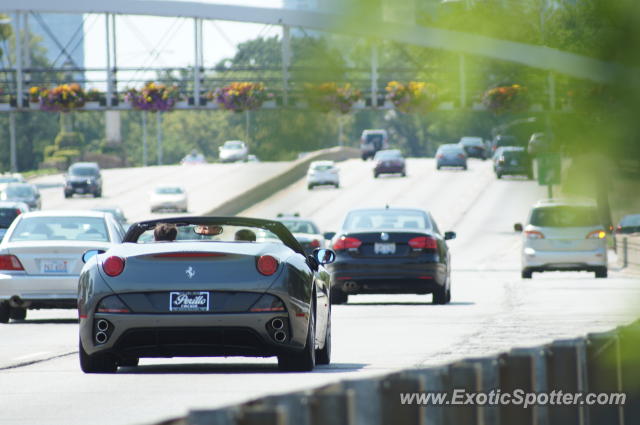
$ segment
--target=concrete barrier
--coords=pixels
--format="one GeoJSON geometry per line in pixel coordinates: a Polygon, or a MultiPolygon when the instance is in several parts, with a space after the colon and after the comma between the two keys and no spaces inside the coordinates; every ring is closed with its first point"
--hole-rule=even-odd
{"type": "Polygon", "coordinates": [[[621,267],[631,269],[635,271],[640,271],[640,234],[633,234],[629,235],[615,235],[615,244],[617,252],[618,264],[621,267]]]}
{"type": "Polygon", "coordinates": [[[293,162],[288,169],[253,188],[245,192],[240,194],[205,214],[212,216],[230,216],[235,215],[266,199],[275,193],[294,183],[304,177],[311,162],[319,160],[326,160],[343,161],[347,159],[356,158],[360,156],[359,150],[347,147],[336,147],[313,152],[293,162]]]}
{"type": "Polygon", "coordinates": [[[321,425],[328,424],[351,425],[557,425],[637,425],[640,421],[640,320],[632,324],[607,332],[589,334],[586,338],[558,340],[544,346],[514,349],[498,356],[465,359],[442,367],[408,369],[381,377],[344,381],[314,389],[266,397],[238,405],[219,409],[191,411],[186,417],[162,422],[154,425],[321,425]],[[411,403],[402,403],[400,394],[447,394],[450,402],[456,389],[467,394],[512,393],[517,390],[527,394],[573,393],[626,393],[625,406],[605,405],[559,405],[548,402],[526,407],[511,404],[495,405],[481,402],[476,397],[476,403],[468,405],[411,403]]]}

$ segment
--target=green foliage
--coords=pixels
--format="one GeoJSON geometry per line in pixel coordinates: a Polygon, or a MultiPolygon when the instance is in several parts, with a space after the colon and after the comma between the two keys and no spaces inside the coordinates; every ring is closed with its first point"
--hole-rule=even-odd
{"type": "Polygon", "coordinates": [[[61,150],[64,149],[80,149],[84,141],[84,135],[80,133],[76,132],[66,132],[64,131],[59,133],[56,137],[54,142],[57,148],[61,150]]]}
{"type": "Polygon", "coordinates": [[[58,146],[54,144],[55,145],[49,145],[44,147],[44,157],[47,158],[54,156],[55,156],[55,154],[58,150],[58,146]]]}

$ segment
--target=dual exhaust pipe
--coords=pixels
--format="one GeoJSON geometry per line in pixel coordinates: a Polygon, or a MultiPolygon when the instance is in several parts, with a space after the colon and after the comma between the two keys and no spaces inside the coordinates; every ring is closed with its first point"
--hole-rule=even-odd
{"type": "Polygon", "coordinates": [[[279,318],[276,318],[271,321],[271,326],[275,331],[273,334],[273,338],[276,342],[281,343],[285,342],[287,338],[287,334],[285,328],[285,324],[283,320],[279,318]]]}
{"type": "Polygon", "coordinates": [[[98,331],[95,335],[95,341],[99,344],[103,344],[107,342],[109,336],[106,332],[110,330],[110,325],[108,321],[104,319],[99,319],[96,324],[96,328],[98,331]]]}

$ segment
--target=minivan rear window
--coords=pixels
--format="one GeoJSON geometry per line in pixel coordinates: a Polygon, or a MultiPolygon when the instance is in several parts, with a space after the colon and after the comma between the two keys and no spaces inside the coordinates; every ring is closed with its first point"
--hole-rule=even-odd
{"type": "Polygon", "coordinates": [[[594,207],[572,206],[550,206],[535,208],[532,212],[530,224],[539,227],[591,227],[601,225],[596,209],[594,207]]]}

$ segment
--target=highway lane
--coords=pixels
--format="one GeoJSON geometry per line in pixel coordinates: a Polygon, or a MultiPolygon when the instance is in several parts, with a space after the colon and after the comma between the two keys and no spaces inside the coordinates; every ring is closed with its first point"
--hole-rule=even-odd
{"type": "Polygon", "coordinates": [[[103,198],[94,198],[90,195],[75,195],[69,199],[64,198],[63,189],[64,177],[60,174],[36,178],[32,182],[40,187],[43,209],[86,209],[104,207],[121,207],[130,222],[177,214],[171,212],[151,213],[149,206],[150,193],[155,186],[163,184],[179,185],[185,188],[189,198],[189,211],[186,215],[201,215],[261,182],[280,173],[290,166],[291,162],[261,162],[251,163],[209,164],[185,166],[175,165],[102,170],[103,182],[103,198]]]}
{"type": "MultiPolygon", "coordinates": [[[[285,392],[331,382],[338,379],[369,376],[407,367],[439,364],[468,355],[486,355],[517,346],[528,346],[607,329],[631,320],[639,314],[632,301],[640,299],[638,280],[612,270],[609,279],[594,279],[592,274],[576,273],[535,274],[531,282],[519,279],[519,236],[512,231],[513,222],[525,220],[529,206],[544,193],[535,183],[517,179],[495,180],[488,162],[472,161],[468,172],[453,170],[436,171],[432,159],[410,159],[407,179],[391,176],[373,180],[370,162],[354,161],[342,162],[342,188],[338,190],[319,188],[309,193],[303,180],[246,211],[242,215],[273,217],[279,212],[299,212],[314,219],[325,230],[337,230],[345,213],[351,208],[371,206],[413,206],[431,209],[442,230],[458,231],[458,238],[450,243],[453,260],[453,303],[445,306],[430,305],[430,295],[363,295],[350,297],[350,304],[333,307],[333,363],[308,374],[277,373],[275,359],[143,359],[138,369],[123,369],[111,376],[82,375],[74,352],[78,336],[73,311],[34,312],[26,322],[0,327],[0,341],[19,341],[34,352],[49,351],[53,359],[26,366],[0,370],[0,424],[128,424],[144,423],[184,414],[188,409],[220,406],[276,392],[285,392]]],[[[12,358],[7,361],[12,364],[26,362],[12,358]]]]}

